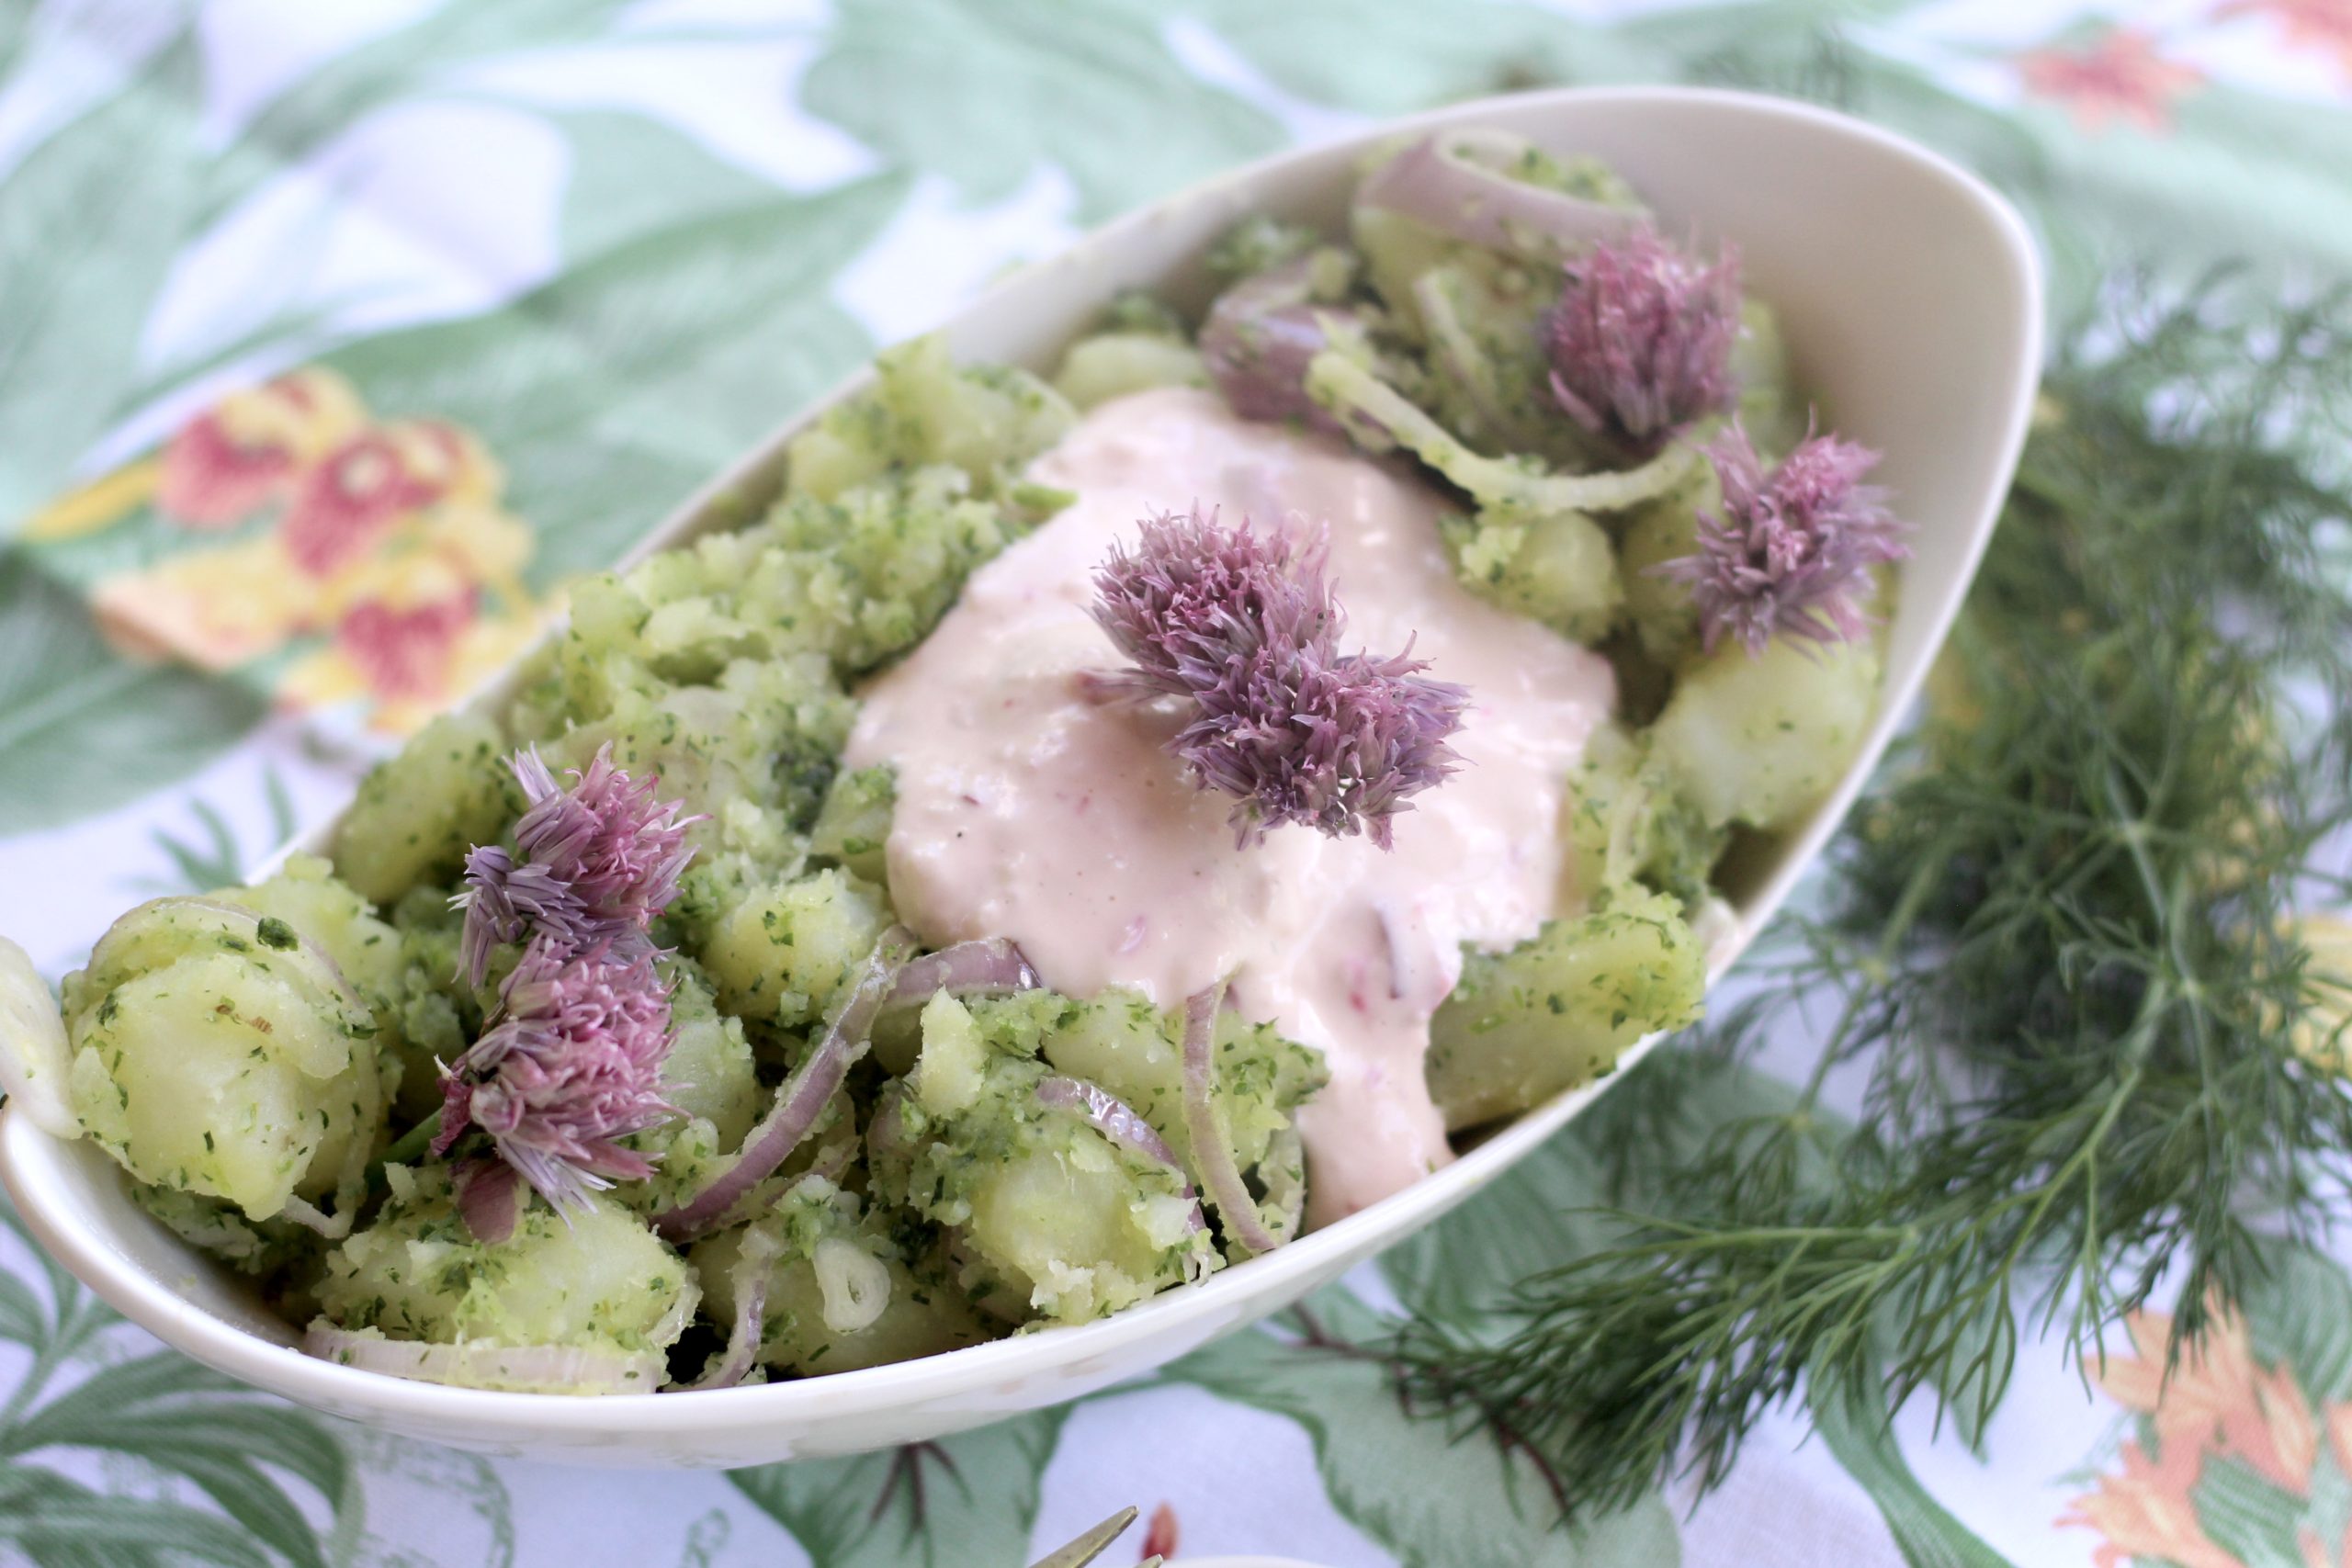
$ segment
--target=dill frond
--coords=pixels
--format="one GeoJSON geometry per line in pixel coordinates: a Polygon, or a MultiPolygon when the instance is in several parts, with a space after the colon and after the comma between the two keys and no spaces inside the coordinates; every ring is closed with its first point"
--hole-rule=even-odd
{"type": "MultiPolygon", "coordinates": [[[[1719,1483],[1761,1415],[1809,1390],[1895,1409],[1923,1391],[1973,1429],[2003,1397],[2023,1340],[2053,1333],[2078,1367],[2096,1357],[2101,1333],[2165,1284],[2178,1287],[2174,1354],[2204,1331],[2209,1303],[2239,1298],[2262,1277],[2265,1235],[2312,1236],[2341,1209],[2352,1172],[2352,1095],[2307,1049],[2317,982],[2293,921],[2297,908],[2343,897],[2324,858],[2352,818],[2352,614],[2343,560],[2352,495],[2342,464],[2352,421],[2352,313],[2345,295],[2251,306],[2220,276],[2168,309],[2123,286],[2055,364],[2003,520],[1935,682],[1939,700],[1832,855],[1829,898],[1764,998],[1720,1021],[1696,1049],[1737,1057],[1795,997],[1835,1011],[1812,1081],[1663,1181],[1666,1213],[1622,1214],[1623,1242],[1521,1283],[1503,1337],[1416,1321],[1393,1348],[1410,1407],[1515,1435],[1572,1483],[1572,1512],[1623,1506],[1668,1476],[1719,1483]],[[1829,1072],[1846,1063],[1868,1077],[1860,1116],[1849,1125],[1819,1104],[1829,1072]]],[[[1613,1159],[1655,1158],[1645,1067],[1600,1135],[1613,1159]]]]}

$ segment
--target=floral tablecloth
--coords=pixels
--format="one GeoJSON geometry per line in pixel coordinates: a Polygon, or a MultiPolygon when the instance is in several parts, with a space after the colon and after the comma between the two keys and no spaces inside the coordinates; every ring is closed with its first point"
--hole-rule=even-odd
{"type": "MultiPolygon", "coordinates": [[[[2132,8],[2053,0],[1542,6],[1491,0],[0,0],[0,927],[62,975],[122,905],[153,892],[214,885],[339,802],[366,760],[529,637],[569,577],[609,560],[700,479],[880,344],[922,329],[989,278],[1125,209],[1247,157],[1443,100],[1532,85],[1675,80],[1761,87],[1837,104],[1955,152],[2016,197],[2040,231],[2063,317],[2120,261],[2148,258],[2178,277],[2235,254],[2292,284],[2352,270],[2352,0],[2181,0],[2132,8]]],[[[1980,1434],[1907,1413],[1890,1433],[1778,1417],[1720,1493],[1697,1504],[1671,1491],[1576,1534],[1553,1529],[1554,1477],[1498,1434],[1409,1419],[1374,1345],[1405,1305],[1476,1321],[1510,1278],[1575,1249],[1593,1161],[1573,1134],[1457,1216],[1285,1319],[1091,1400],[955,1439],[856,1461],[700,1475],[612,1474],[482,1460],[369,1434],[240,1391],[123,1326],[22,1240],[0,1235],[0,1550],[40,1563],[1014,1564],[1129,1502],[1149,1519],[1113,1553],[1269,1551],[1333,1564],[1989,1563],[2352,1564],[2352,1278],[2332,1258],[2301,1256],[2157,1398],[2161,1318],[2136,1322],[2086,1383],[2049,1351],[2029,1357],[2008,1406],[1980,1434]]],[[[1740,1103],[1737,1082],[1688,1111],[1695,1137],[1740,1103]]]]}

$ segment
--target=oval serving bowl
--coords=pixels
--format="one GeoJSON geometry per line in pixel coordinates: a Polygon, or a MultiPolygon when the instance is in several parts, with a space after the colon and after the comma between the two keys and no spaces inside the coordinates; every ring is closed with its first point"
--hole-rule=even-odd
{"type": "MultiPolygon", "coordinates": [[[[1750,95],[1655,88],[1555,91],[1464,104],[1236,171],[1119,220],[977,299],[944,328],[956,357],[1046,368],[1118,288],[1150,286],[1191,306],[1206,302],[1201,255],[1232,221],[1261,210],[1339,231],[1358,162],[1378,141],[1436,128],[1490,123],[1560,152],[1598,154],[1643,191],[1668,230],[1737,244],[1751,289],[1777,309],[1802,383],[1834,415],[1840,433],[1884,453],[1878,474],[1917,532],[1888,615],[1886,680],[1877,717],[1849,773],[1807,820],[1730,880],[1744,934],[1766,920],[1836,828],[1913,696],[1962,598],[2014,469],[2039,378],[2042,300],[2035,252],[2015,211],[1971,175],[1911,143],[1827,111],[1750,95]]],[[[1282,1308],[1464,1201],[1566,1124],[1611,1079],[1557,1096],[1407,1190],[1272,1253],[1094,1324],[1035,1332],[932,1358],[803,1381],[697,1393],[580,1398],[457,1389],[374,1374],[309,1358],[234,1278],[168,1234],[129,1199],[117,1166],[92,1144],[56,1141],[13,1110],[0,1111],[0,1178],[42,1244],[110,1304],[167,1343],[216,1369],[320,1410],[413,1437],[493,1453],[617,1466],[726,1467],[852,1452],[928,1438],[1079,1396],[1145,1371],[1282,1308]]],[[[826,404],[819,403],[710,484],[647,539],[643,551],[669,547],[776,492],[785,443],[826,404]]],[[[1736,956],[1743,934],[1716,951],[1715,976],[1736,956]]]]}

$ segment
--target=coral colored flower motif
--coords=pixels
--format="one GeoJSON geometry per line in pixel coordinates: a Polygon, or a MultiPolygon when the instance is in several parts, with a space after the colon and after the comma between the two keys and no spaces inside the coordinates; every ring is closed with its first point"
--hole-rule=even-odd
{"type": "Polygon", "coordinates": [[[1769,476],[1744,430],[1736,423],[1707,447],[1721,493],[1721,515],[1698,514],[1698,554],[1658,563],[1649,572],[1690,586],[1708,650],[1728,633],[1758,656],[1775,635],[1826,642],[1859,639],[1868,628],[1860,606],[1875,590],[1872,569],[1910,554],[1901,536],[1905,528],[1885,508],[1883,490],[1859,482],[1877,460],[1877,453],[1833,436],[1808,436],[1769,476]]]}
{"type": "Polygon", "coordinates": [[[660,1069],[673,1042],[669,989],[657,976],[650,952],[621,961],[604,951],[571,955],[546,936],[534,941],[503,987],[497,1018],[478,1040],[443,1071],[444,1115],[433,1151],[443,1155],[471,1127],[487,1134],[498,1156],[559,1210],[585,1207],[594,1190],[651,1174],[651,1162],[617,1141],[659,1124],[677,1113],[662,1097],[660,1069]]]}
{"type": "Polygon", "coordinates": [[[2196,1514],[2192,1493],[2202,1472],[2202,1456],[2187,1444],[2167,1445],[2161,1457],[2152,1460],[2136,1442],[2121,1450],[2122,1474],[2100,1477],[2097,1491],[2077,1499],[2059,1523],[2095,1529],[2104,1540],[2093,1556],[2098,1568],[2120,1568],[2136,1560],[2161,1562],[2181,1568],[2242,1568],[2235,1557],[2210,1540],[2196,1514]]]}
{"type": "Polygon", "coordinates": [[[2096,133],[2117,122],[2130,123],[2151,134],[2167,130],[2171,104],[2206,79],[2197,68],[2162,58],[2145,33],[2117,28],[2079,51],[2049,48],[2020,56],[2017,64],[2028,91],[2066,105],[2083,131],[2096,133]]]}
{"type": "Polygon", "coordinates": [[[1727,248],[1716,264],[1705,265],[1642,228],[1617,241],[1602,241],[1566,265],[1566,282],[1548,327],[1552,390],[1562,407],[1584,428],[1636,455],[1653,455],[1677,431],[1702,415],[1728,411],[1737,393],[1729,365],[1741,318],[1737,253],[1727,248]]]}
{"type": "Polygon", "coordinates": [[[98,626],[110,643],[132,658],[175,658],[206,671],[228,671],[281,646],[306,621],[311,610],[306,582],[291,570],[275,536],[186,552],[147,569],[104,579],[91,591],[91,609],[98,626]]]}
{"type": "Polygon", "coordinates": [[[1449,744],[1469,695],[1462,687],[1423,677],[1424,660],[1337,652],[1345,619],[1325,577],[1326,544],[1321,535],[1295,552],[1286,529],[1258,536],[1248,521],[1228,530],[1195,507],[1187,518],[1170,513],[1143,520],[1138,549],[1115,548],[1096,573],[1093,617],[1133,667],[1097,679],[1098,690],[1136,699],[1176,698],[1190,705],[1185,723],[1167,745],[1200,784],[1236,797],[1231,821],[1242,844],[1283,824],[1312,825],[1332,838],[1366,833],[1384,850],[1391,845],[1393,816],[1409,808],[1408,796],[1442,782],[1460,762],[1449,744]]]}
{"type": "Polygon", "coordinates": [[[2290,1369],[2263,1367],[2255,1359],[2248,1325],[2238,1313],[2216,1305],[2201,1345],[2187,1349],[2166,1373],[2172,1319],[2162,1314],[2136,1314],[2126,1323],[2137,1357],[2110,1359],[2096,1380],[2105,1393],[2128,1407],[2150,1416],[2166,1453],[2178,1449],[2225,1453],[2243,1461],[2290,1493],[2307,1494],[2322,1436],[2318,1420],[2290,1369]]]}
{"type": "Polygon", "coordinates": [[[516,754],[510,763],[529,804],[515,828],[515,854],[495,845],[475,847],[467,857],[464,889],[452,901],[464,911],[459,968],[471,984],[481,984],[493,946],[532,938],[567,955],[595,949],[625,961],[650,949],[647,930],[675,895],[679,877],[693,853],[685,830],[703,817],[682,817],[683,802],[657,800],[658,778],[638,780],[614,767],[608,741],[568,790],[559,784],[534,748],[516,754]]]}
{"type": "Polygon", "coordinates": [[[2211,13],[2217,21],[2249,16],[2267,20],[2278,28],[2290,48],[2334,54],[2340,70],[2352,77],[2352,0],[2227,0],[2211,13]]]}
{"type": "Polygon", "coordinates": [[[477,444],[458,428],[438,421],[406,421],[363,431],[335,448],[302,476],[281,525],[288,555],[303,572],[323,578],[366,555],[398,520],[455,494],[495,493],[497,473],[477,444]]]}
{"type": "Polygon", "coordinates": [[[190,528],[209,529],[231,525],[294,487],[301,468],[361,426],[366,412],[349,384],[330,371],[309,369],[291,372],[259,387],[232,393],[183,425],[163,449],[155,501],[162,514],[190,528]]]}

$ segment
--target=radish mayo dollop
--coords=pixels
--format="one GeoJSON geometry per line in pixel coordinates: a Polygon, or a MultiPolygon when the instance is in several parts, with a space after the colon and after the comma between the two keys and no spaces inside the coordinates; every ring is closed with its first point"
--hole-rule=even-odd
{"type": "Polygon", "coordinates": [[[1465,592],[1454,580],[1437,529],[1444,501],[1419,480],[1324,436],[1241,421],[1208,392],[1163,389],[1105,403],[1033,467],[1031,479],[1076,492],[1075,503],[979,570],[931,637],[870,685],[846,758],[851,766],[895,765],[899,802],[886,852],[891,896],[900,917],[932,945],[991,936],[1015,940],[1049,987],[1078,997],[1130,987],[1165,1008],[1228,976],[1232,1006],[1324,1054],[1331,1082],[1299,1115],[1310,1168],[1310,1221],[1325,1224],[1396,1191],[1452,1157],[1422,1072],[1431,1015],[1460,976],[1462,943],[1506,949],[1579,898],[1564,879],[1559,816],[1566,777],[1614,698],[1611,670],[1600,657],[1465,592]],[[1349,621],[1342,650],[1411,651],[1472,694],[1455,745],[1464,765],[1395,819],[1394,851],[1290,826],[1237,848],[1227,795],[1198,790],[1162,745],[1181,722],[1171,706],[1098,702],[1081,677],[1118,662],[1113,645],[1089,616],[1093,572],[1115,541],[1133,545],[1138,518],[1197,502],[1233,522],[1329,525],[1331,578],[1349,621]]]}

